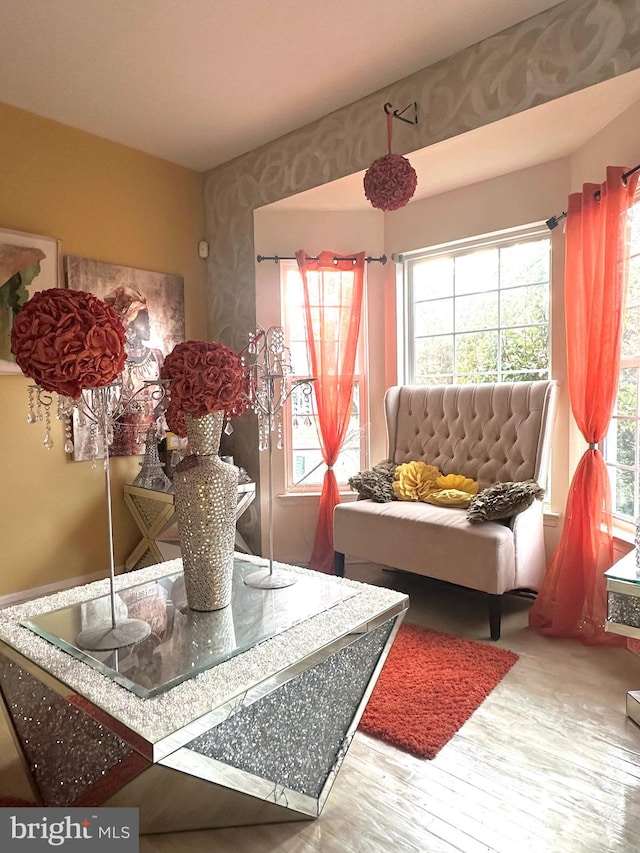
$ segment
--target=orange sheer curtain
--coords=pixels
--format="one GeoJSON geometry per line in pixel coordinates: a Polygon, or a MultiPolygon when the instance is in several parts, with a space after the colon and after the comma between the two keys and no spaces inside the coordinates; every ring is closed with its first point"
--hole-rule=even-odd
{"type": "Polygon", "coordinates": [[[324,477],[319,509],[319,515],[310,563],[311,568],[328,573],[333,572],[333,511],[340,499],[338,487],[333,468],[345,438],[351,415],[354,374],[362,305],[365,257],[364,252],[347,257],[323,250],[316,261],[301,250],[296,256],[303,283],[307,340],[312,375],[316,378],[314,388],[322,453],[327,469],[324,477]]]}
{"type": "Polygon", "coordinates": [[[633,201],[638,175],[630,176],[625,186],[622,167],[608,167],[604,185],[584,184],[582,192],[570,195],[566,228],[565,306],[570,402],[575,419],[589,447],[580,460],[569,490],[562,536],[547,570],[543,585],[530,612],[529,624],[544,635],[579,638],[591,644],[625,644],[624,638],[603,632],[606,613],[606,589],[603,574],[613,563],[610,484],[604,460],[598,447],[605,438],[611,418],[617,390],[627,274],[629,227],[628,211],[633,201]]]}

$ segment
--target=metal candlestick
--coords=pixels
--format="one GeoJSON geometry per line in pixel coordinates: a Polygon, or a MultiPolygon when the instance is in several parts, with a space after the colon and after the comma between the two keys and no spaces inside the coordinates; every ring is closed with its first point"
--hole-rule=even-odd
{"type": "MultiPolygon", "coordinates": [[[[88,650],[114,650],[137,643],[149,636],[151,629],[147,622],[137,619],[117,619],[115,596],[115,569],[112,518],[112,504],[109,447],[113,440],[115,425],[118,419],[139,407],[139,397],[146,392],[159,401],[164,394],[163,381],[157,380],[145,381],[144,385],[136,391],[121,376],[118,381],[104,387],[85,389],[78,399],[59,396],[57,416],[65,421],[65,452],[69,453],[74,450],[70,435],[70,422],[73,411],[77,410],[81,419],[91,424],[94,458],[103,451],[107,512],[111,621],[81,630],[77,638],[78,647],[88,650]],[[151,386],[157,386],[156,392],[150,390],[151,386]]],[[[44,443],[48,448],[52,447],[49,410],[52,402],[52,396],[37,386],[29,386],[29,423],[42,419],[41,408],[45,410],[46,435],[44,443]]]]}
{"type": "Polygon", "coordinates": [[[282,425],[282,408],[296,388],[301,388],[304,394],[310,394],[313,380],[309,378],[291,380],[292,368],[289,348],[284,345],[284,329],[273,326],[266,331],[259,326],[250,336],[247,352],[255,357],[255,361],[248,367],[250,378],[250,397],[251,405],[258,418],[259,432],[259,450],[268,450],[268,545],[269,569],[260,570],[247,576],[244,581],[248,586],[266,589],[284,588],[295,583],[297,576],[283,569],[273,569],[273,434],[275,430],[278,449],[282,449],[283,430],[282,425]]]}
{"type": "Polygon", "coordinates": [[[91,409],[83,391],[85,414],[93,416],[95,425],[100,424],[104,456],[104,465],[107,511],[107,522],[109,553],[111,622],[82,630],[78,635],[76,641],[79,647],[88,650],[114,650],[140,642],[151,633],[150,625],[145,621],[137,619],[125,619],[117,620],[114,587],[115,577],[114,545],[113,540],[109,440],[113,430],[113,420],[125,410],[123,409],[116,415],[110,403],[109,386],[98,389],[90,389],[91,401],[91,409]]]}

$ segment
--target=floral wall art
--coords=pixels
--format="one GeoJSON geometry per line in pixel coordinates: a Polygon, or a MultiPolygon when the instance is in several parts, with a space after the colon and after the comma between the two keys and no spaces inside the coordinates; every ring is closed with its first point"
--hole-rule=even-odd
{"type": "Polygon", "coordinates": [[[21,373],[11,350],[10,336],[14,318],[32,295],[36,292],[59,286],[61,279],[59,241],[54,238],[5,229],[0,229],[0,373],[21,373]]]}
{"type": "MultiPolygon", "coordinates": [[[[127,362],[125,368],[135,390],[142,388],[144,381],[158,379],[165,357],[185,336],[184,297],[184,282],[181,276],[136,269],[75,256],[64,256],[64,268],[67,284],[70,289],[88,291],[103,300],[113,308],[125,326],[127,362]]],[[[162,415],[162,404],[141,396],[142,404],[141,411],[126,414],[117,425],[110,451],[112,456],[126,456],[143,454],[147,429],[162,415]]],[[[91,458],[91,439],[89,426],[80,422],[76,413],[74,417],[74,459],[79,462],[91,458]]]]}

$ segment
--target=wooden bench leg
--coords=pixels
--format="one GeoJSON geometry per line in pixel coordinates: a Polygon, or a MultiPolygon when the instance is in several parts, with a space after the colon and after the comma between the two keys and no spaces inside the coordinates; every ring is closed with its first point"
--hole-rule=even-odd
{"type": "Polygon", "coordinates": [[[492,640],[496,641],[500,639],[501,629],[501,615],[502,595],[488,594],[489,606],[489,613],[490,635],[492,640]]]}
{"type": "Polygon", "coordinates": [[[345,554],[340,552],[334,551],[334,574],[339,577],[344,577],[345,558],[345,554]]]}

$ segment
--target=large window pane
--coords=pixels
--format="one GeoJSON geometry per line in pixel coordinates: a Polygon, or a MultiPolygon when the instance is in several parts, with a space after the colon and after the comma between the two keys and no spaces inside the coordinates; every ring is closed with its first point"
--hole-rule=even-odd
{"type": "Polygon", "coordinates": [[[633,471],[619,469],[616,471],[615,484],[615,492],[614,511],[620,515],[632,518],[635,512],[634,507],[634,487],[635,477],[633,471]]]}
{"type": "Polygon", "coordinates": [[[636,306],[640,304],[640,255],[632,258],[629,264],[629,275],[627,295],[627,306],[630,307],[636,306]]]}
{"type": "Polygon", "coordinates": [[[301,306],[300,310],[292,311],[290,312],[289,321],[289,341],[306,342],[306,322],[304,309],[301,306]]]}
{"type": "Polygon", "coordinates": [[[456,377],[456,384],[469,384],[494,382],[498,381],[498,376],[497,372],[485,371],[475,371],[468,374],[458,373],[456,377]]]}
{"type": "Polygon", "coordinates": [[[549,359],[549,331],[548,326],[534,326],[526,328],[514,328],[504,330],[501,335],[501,363],[504,371],[519,373],[525,371],[536,374],[536,378],[542,378],[548,375],[549,359]]]}
{"type": "Polygon", "coordinates": [[[630,256],[632,257],[640,254],[640,205],[636,202],[632,211],[631,223],[630,256]]]}
{"type": "Polygon", "coordinates": [[[549,270],[550,248],[548,239],[521,243],[505,247],[500,250],[500,265],[501,287],[506,288],[518,285],[537,283],[545,283],[549,281],[549,270]]]}
{"type": "Polygon", "coordinates": [[[623,336],[621,356],[624,359],[631,359],[640,355],[640,305],[635,305],[627,306],[623,328],[623,336]]]}
{"type": "Polygon", "coordinates": [[[616,457],[617,465],[634,466],[636,461],[636,423],[635,419],[618,418],[616,421],[616,440],[617,444],[616,457]]]}
{"type": "Polygon", "coordinates": [[[453,336],[438,336],[436,337],[427,337],[416,340],[415,353],[415,381],[419,384],[427,382],[431,375],[449,375],[453,373],[453,360],[454,349],[453,336]]]}
{"type": "Polygon", "coordinates": [[[453,313],[454,299],[438,299],[416,303],[414,315],[414,333],[415,337],[430,335],[444,334],[453,332],[453,313]]]}
{"type": "Polygon", "coordinates": [[[489,293],[458,297],[455,301],[455,324],[457,333],[473,330],[477,330],[489,328],[496,328],[498,324],[498,297],[497,290],[489,293]]]}
{"type": "Polygon", "coordinates": [[[416,262],[412,268],[412,282],[414,299],[419,300],[429,298],[435,299],[453,295],[453,283],[454,263],[452,258],[445,257],[416,262]]]}
{"type": "Polygon", "coordinates": [[[500,378],[504,382],[527,381],[536,381],[547,377],[538,370],[521,369],[513,372],[503,371],[500,378]]]}
{"type": "Polygon", "coordinates": [[[614,415],[603,448],[603,452],[608,468],[613,491],[613,501],[614,513],[631,522],[640,511],[638,489],[640,469],[639,398],[640,348],[640,204],[637,200],[632,210],[631,249],[621,352],[621,361],[614,415]]]}
{"type": "MultiPolygon", "coordinates": [[[[479,373],[484,374],[489,373],[497,377],[498,363],[498,331],[476,332],[472,334],[462,334],[456,337],[456,372],[459,376],[479,373]]],[[[495,381],[488,379],[480,379],[477,381],[495,381]]]]}
{"type": "Polygon", "coordinates": [[[513,288],[500,293],[500,326],[521,326],[524,318],[529,323],[548,323],[549,317],[549,293],[548,284],[513,288]]]}
{"type": "Polygon", "coordinates": [[[311,372],[308,360],[308,356],[306,344],[305,342],[293,341],[290,346],[291,356],[291,363],[294,373],[299,376],[309,376],[311,372]]]}
{"type": "Polygon", "coordinates": [[[638,411],[638,368],[623,368],[620,373],[615,410],[618,415],[636,415],[638,411]]]}
{"type": "Polygon", "coordinates": [[[499,281],[499,249],[491,248],[460,255],[455,257],[455,292],[456,296],[467,293],[482,292],[497,289],[499,281]]]}
{"type": "Polygon", "coordinates": [[[416,383],[473,382],[546,378],[549,374],[550,239],[546,232],[533,231],[516,244],[510,234],[503,245],[493,237],[490,245],[470,249],[461,244],[445,256],[440,248],[438,255],[418,257],[405,262],[406,305],[411,313],[407,381],[416,383]]]}

